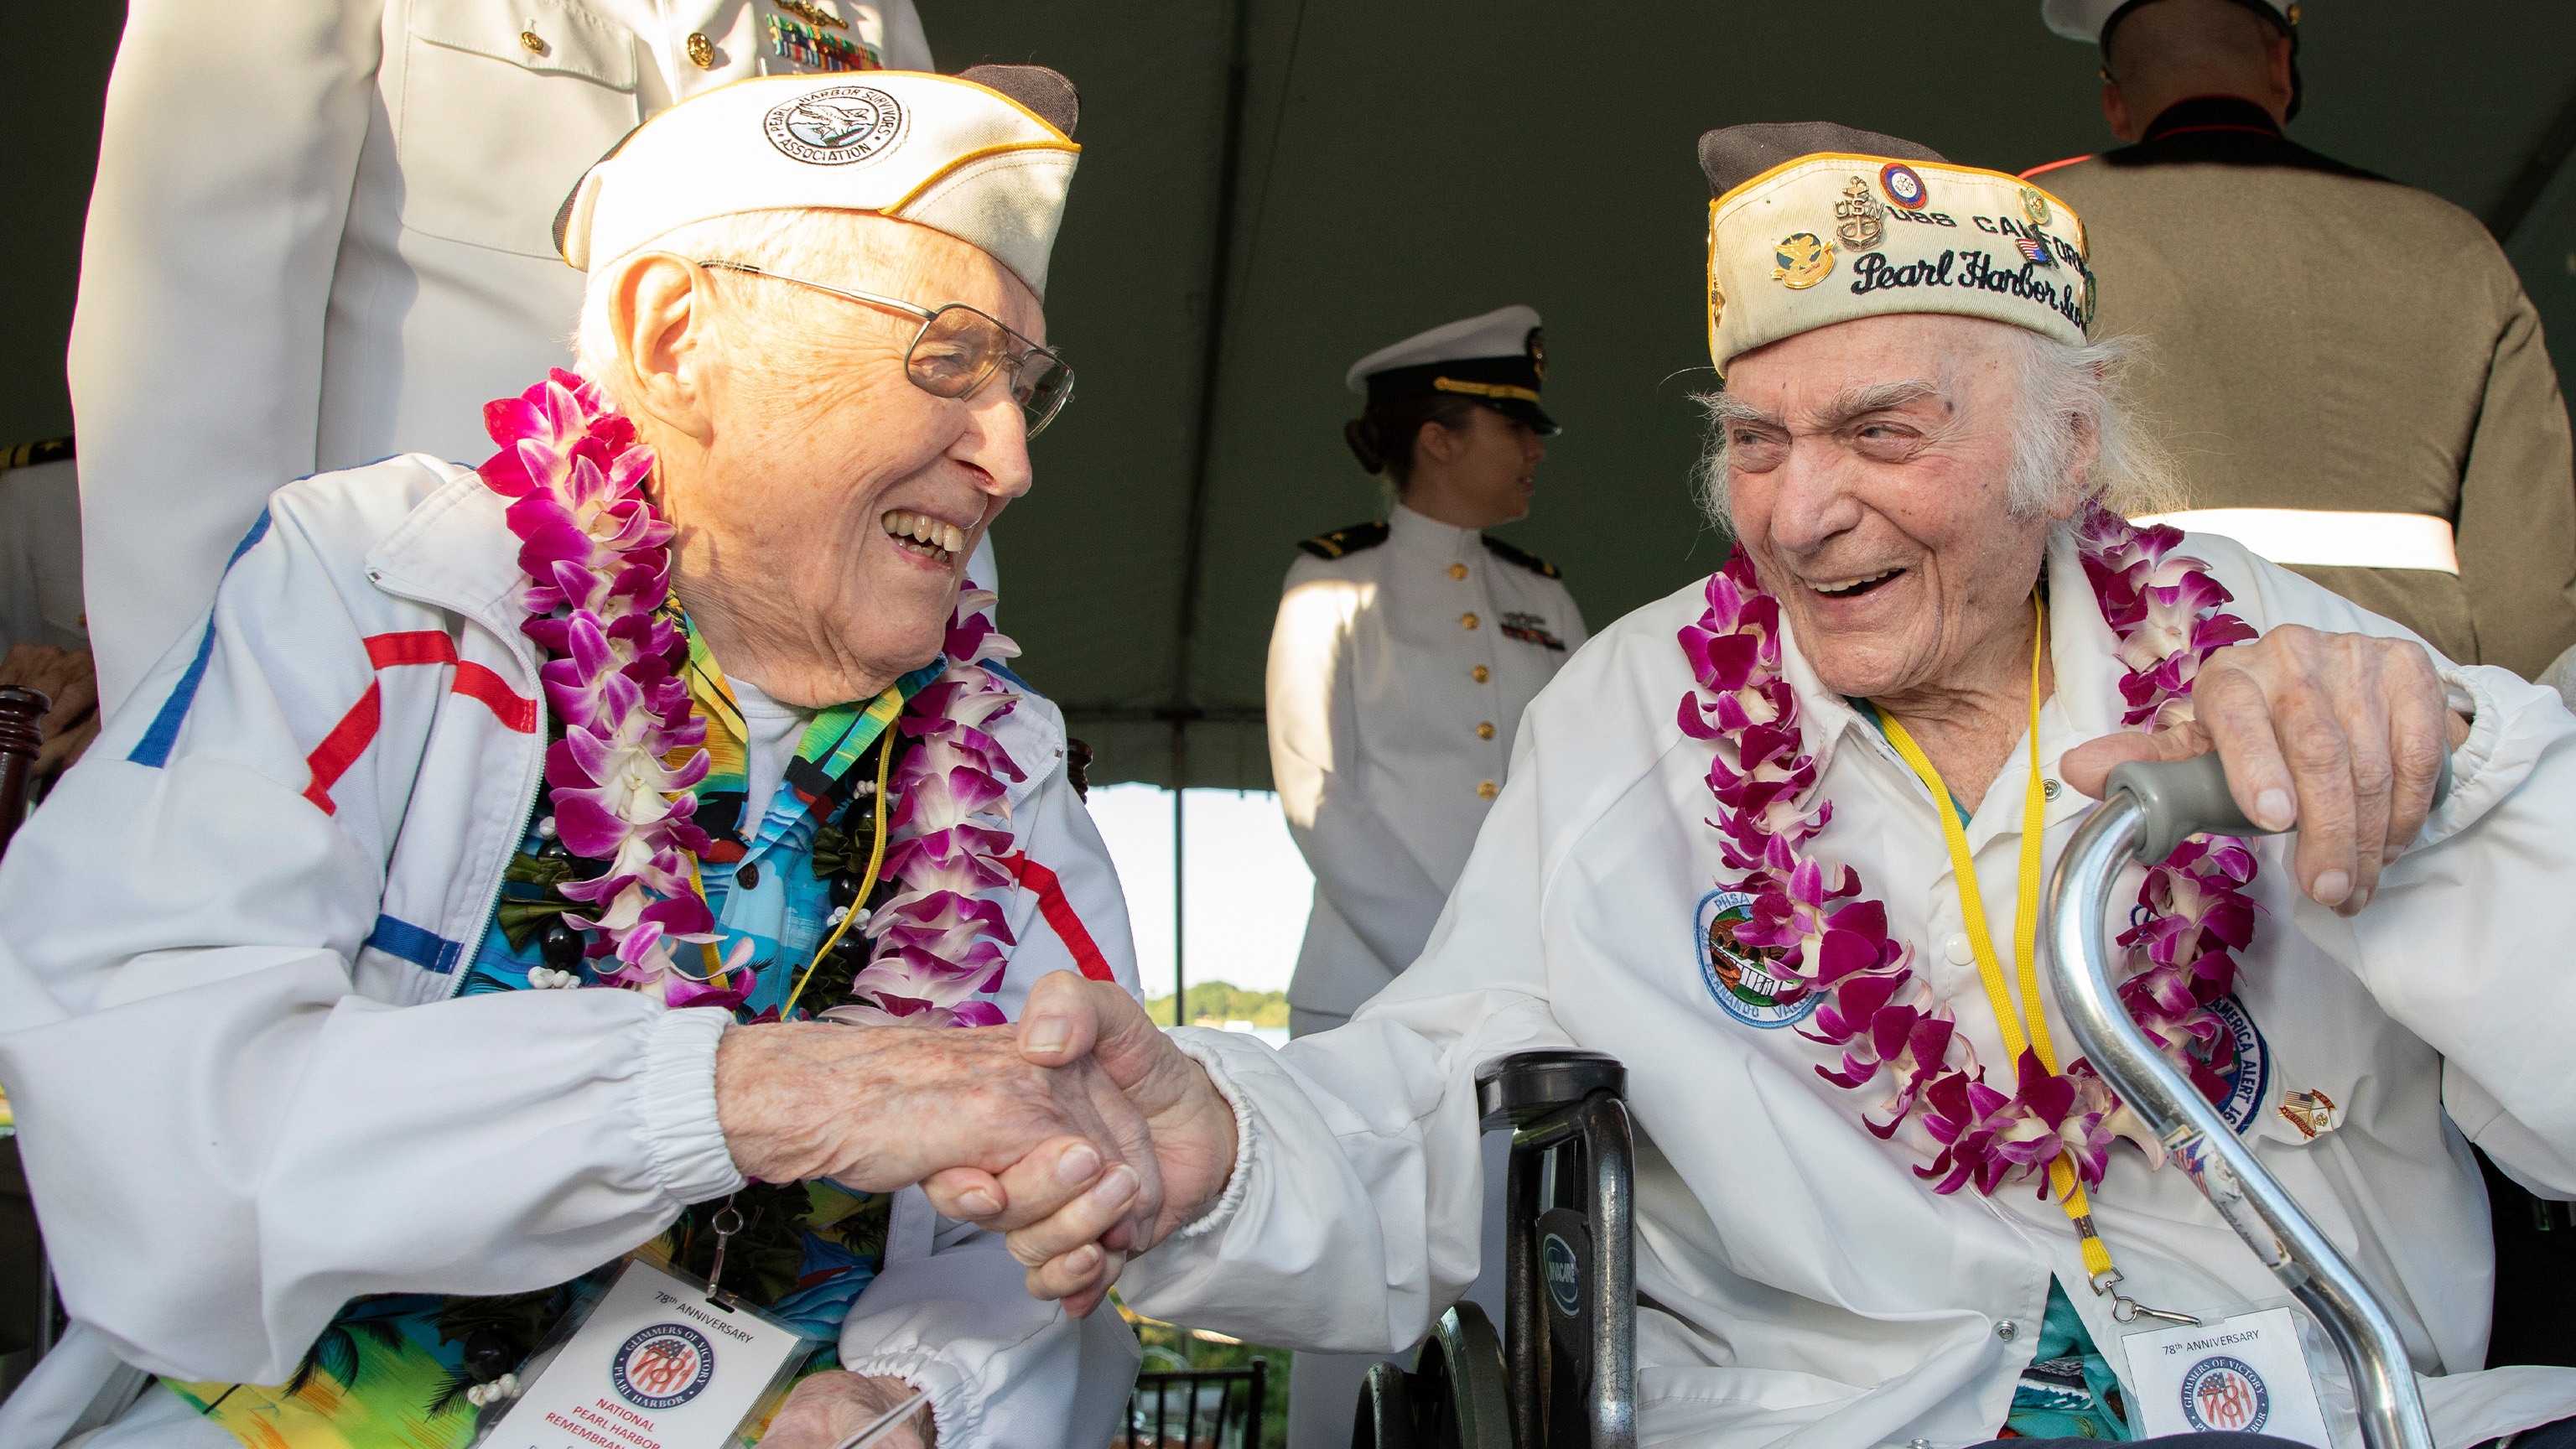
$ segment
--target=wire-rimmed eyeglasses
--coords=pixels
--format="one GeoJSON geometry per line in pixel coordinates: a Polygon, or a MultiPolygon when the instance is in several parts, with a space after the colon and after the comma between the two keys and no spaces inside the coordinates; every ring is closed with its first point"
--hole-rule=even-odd
{"type": "Polygon", "coordinates": [[[922,325],[906,350],[906,374],[916,387],[942,398],[963,399],[976,393],[999,369],[1010,369],[1012,395],[1024,411],[1027,437],[1035,437],[1054,419],[1072,393],[1073,371],[1060,355],[1034,342],[979,309],[957,302],[930,309],[899,299],[829,285],[736,262],[701,259],[696,266],[771,278],[921,319],[922,325]]]}

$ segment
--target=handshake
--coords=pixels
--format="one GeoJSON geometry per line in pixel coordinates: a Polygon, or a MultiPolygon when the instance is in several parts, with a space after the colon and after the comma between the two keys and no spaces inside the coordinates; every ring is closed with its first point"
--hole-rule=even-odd
{"type": "Polygon", "coordinates": [[[858,1191],[890,1191],[919,1182],[941,1214],[1003,1233],[1036,1298],[1062,1300],[1077,1317],[1096,1309],[1128,1259],[1153,1247],[1221,1195],[1234,1168],[1238,1139],[1232,1110],[1199,1065],[1176,1048],[1122,989],[1061,971],[1038,981],[1016,1025],[940,1031],[802,1023],[729,1028],[718,1050],[715,1083],[719,1122],[736,1165],[746,1176],[775,1183],[827,1178],[858,1191]]]}

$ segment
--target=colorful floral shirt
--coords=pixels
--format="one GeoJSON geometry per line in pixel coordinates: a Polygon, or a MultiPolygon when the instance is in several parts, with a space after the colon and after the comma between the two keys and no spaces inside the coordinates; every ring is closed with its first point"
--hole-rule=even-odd
{"type": "MultiPolygon", "coordinates": [[[[879,750],[907,701],[947,667],[937,659],[867,702],[824,709],[812,721],[756,829],[744,830],[746,756],[742,718],[721,672],[691,630],[690,681],[693,710],[708,722],[709,769],[695,820],[714,842],[699,863],[701,884],[722,936],[706,953],[712,965],[749,940],[753,981],[733,1012],[744,1023],[778,1020],[834,923],[833,875],[865,868],[879,750]]],[[[353,1300],[321,1334],[299,1375],[284,1386],[164,1382],[247,1445],[299,1449],[455,1449],[505,1405],[479,1410],[466,1394],[521,1359],[566,1312],[604,1292],[617,1263],[537,1293],[488,1298],[396,1293],[353,1300]]],[[[826,1343],[807,1371],[832,1366],[840,1325],[881,1264],[892,1200],[816,1183],[748,1186],[732,1198],[746,1225],[728,1244],[724,1286],[826,1343]]],[[[458,995],[531,989],[530,971],[547,966],[544,938],[568,904],[548,888],[578,868],[550,839],[541,798],[510,870],[492,922],[458,995]]],[[[713,1235],[704,1225],[721,1203],[696,1204],[639,1254],[705,1276],[713,1260],[713,1235]]],[[[798,1020],[837,1000],[819,990],[793,1007],[798,1020]]],[[[586,964],[578,968],[581,987],[600,984],[586,964]]]]}
{"type": "Polygon", "coordinates": [[[2042,1440],[2067,1438],[2127,1441],[2133,1437],[2124,1419],[2124,1402],[2117,1375],[2090,1336],[2061,1284],[2052,1279],[2041,1332],[2032,1362],[2023,1371],[2001,1436],[2042,1440]]]}

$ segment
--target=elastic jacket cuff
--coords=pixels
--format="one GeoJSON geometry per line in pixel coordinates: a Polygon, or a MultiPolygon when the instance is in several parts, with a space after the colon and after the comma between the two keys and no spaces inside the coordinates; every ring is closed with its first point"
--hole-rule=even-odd
{"type": "Polygon", "coordinates": [[[973,1379],[960,1367],[925,1349],[879,1351],[841,1362],[843,1369],[866,1377],[897,1377],[928,1393],[939,1449],[979,1449],[982,1429],[980,1396],[973,1391],[973,1379]]]}
{"type": "Polygon", "coordinates": [[[732,1017],[730,1012],[712,1008],[667,1010],[650,1024],[644,1067],[637,1084],[637,1109],[659,1187],[678,1204],[701,1202],[737,1191],[746,1181],[733,1162],[719,1123],[714,1082],[717,1046],[732,1017]]]}
{"type": "MultiPolygon", "coordinates": [[[[1200,1028],[1175,1028],[1166,1033],[1175,1046],[1205,1069],[1213,1085],[1233,1110],[1238,1139],[1235,1161],[1224,1191],[1212,1205],[1172,1235],[1176,1239],[1191,1239],[1219,1229],[1232,1215],[1246,1196],[1247,1186],[1262,1141],[1257,1119],[1246,1096],[1224,1068],[1223,1061],[1228,1049],[1240,1049],[1247,1034],[1215,1032],[1200,1028]]],[[[1252,1049],[1266,1054],[1269,1049],[1253,1038],[1252,1049]]]]}

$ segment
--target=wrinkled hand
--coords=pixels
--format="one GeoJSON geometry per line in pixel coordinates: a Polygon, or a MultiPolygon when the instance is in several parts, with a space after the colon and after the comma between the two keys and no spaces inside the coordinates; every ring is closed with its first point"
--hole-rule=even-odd
{"type": "MultiPolygon", "coordinates": [[[[776,1413],[761,1441],[764,1449],[832,1449],[913,1395],[916,1387],[900,1378],[862,1375],[836,1370],[813,1375],[799,1382],[776,1413]]],[[[932,1449],[936,1442],[935,1423],[927,1401],[914,1416],[875,1443],[885,1449],[932,1449]]]]}
{"type": "Polygon", "coordinates": [[[38,722],[42,745],[32,773],[38,777],[53,775],[77,760],[98,732],[96,678],[90,650],[66,650],[33,643],[19,643],[0,659],[0,686],[17,686],[36,690],[48,696],[52,707],[38,722]]]}
{"type": "Polygon", "coordinates": [[[1005,1233],[1009,1250],[1027,1269],[1027,1290],[1038,1299],[1061,1299],[1077,1317],[1091,1313],[1114,1283],[1128,1258],[1150,1249],[1220,1196],[1234,1169],[1238,1143],[1233,1111],[1199,1064],[1179,1051],[1121,988],[1058,971],[1037,982],[1016,1026],[1021,1050],[1033,1065],[1094,1061],[1143,1115],[1163,1188],[1160,1202],[1147,1211],[1112,1173],[1087,1188],[1029,1158],[997,1174],[961,1169],[940,1173],[922,1184],[941,1213],[1005,1233]],[[1129,1227],[1141,1217],[1149,1226],[1140,1232],[1129,1227]]]}
{"type": "Polygon", "coordinates": [[[2426,650],[2413,642],[2282,625],[2248,644],[2215,652],[2201,665],[2193,687],[2194,721],[2151,735],[2122,732],[2067,751],[2060,766],[2066,782],[2099,799],[2111,767],[2132,760],[2176,760],[2216,750],[2224,760],[2231,793],[2248,818],[2271,831],[2299,828],[2293,869],[2308,896],[2348,917],[2368,905],[2384,865],[2393,862],[2422,829],[2443,756],[2466,740],[2469,724],[2445,708],[2443,685],[2426,650]]]}
{"type": "MultiPolygon", "coordinates": [[[[985,1182],[1008,1170],[1032,1192],[1042,1182],[1073,1193],[1104,1179],[1118,1183],[1124,1215],[1101,1232],[1120,1246],[1151,1229],[1162,1207],[1163,1189],[1145,1119],[1092,1057],[1067,1052],[1059,1065],[1028,1060],[1013,1027],[937,1029],[814,1022],[728,1027],[718,1046],[715,1083],[719,1123],[736,1166],[747,1176],[772,1183],[828,1178],[857,1191],[894,1191],[949,1167],[975,1168],[985,1182]]],[[[964,1219],[973,1207],[1001,1211],[1006,1199],[977,1200],[969,1189],[942,1210],[964,1219]]]]}

